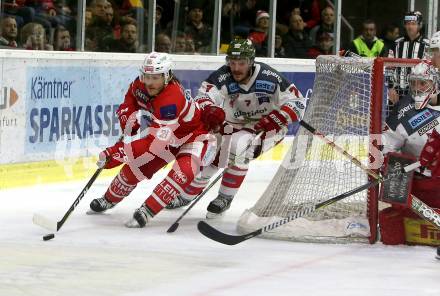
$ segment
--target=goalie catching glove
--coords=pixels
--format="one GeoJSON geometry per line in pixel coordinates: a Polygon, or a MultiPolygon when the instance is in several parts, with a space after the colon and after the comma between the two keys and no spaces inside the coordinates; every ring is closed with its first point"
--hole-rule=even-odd
{"type": "Polygon", "coordinates": [[[283,113],[282,111],[274,110],[268,114],[269,115],[264,116],[255,124],[254,129],[258,132],[262,131],[266,133],[268,133],[275,130],[276,134],[277,133],[281,130],[288,125],[288,121],[286,117],[283,113]]]}
{"type": "Polygon", "coordinates": [[[419,161],[421,165],[431,170],[432,177],[440,177],[440,134],[434,129],[424,146],[421,152],[419,161]]]}
{"type": "Polygon", "coordinates": [[[107,148],[101,152],[100,152],[98,161],[97,162],[97,166],[100,168],[111,169],[120,165],[127,159],[127,157],[124,151],[124,144],[122,141],[118,141],[115,145],[112,146],[107,148]]]}

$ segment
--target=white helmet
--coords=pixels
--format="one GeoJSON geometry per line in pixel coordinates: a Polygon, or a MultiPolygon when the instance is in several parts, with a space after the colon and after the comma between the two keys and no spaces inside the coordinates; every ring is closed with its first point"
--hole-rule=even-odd
{"type": "Polygon", "coordinates": [[[440,49],[440,31],[436,31],[432,36],[430,40],[430,44],[429,47],[430,49],[434,49],[435,48],[440,49]]]}
{"type": "Polygon", "coordinates": [[[148,74],[164,74],[165,84],[168,84],[172,77],[173,62],[170,55],[166,53],[158,52],[152,52],[147,55],[140,69],[141,75],[141,81],[143,75],[148,74]]]}
{"type": "Polygon", "coordinates": [[[409,76],[408,81],[409,79],[410,92],[413,97],[415,101],[415,109],[421,109],[425,107],[429,101],[430,95],[437,92],[438,81],[438,77],[437,73],[435,69],[429,61],[424,60],[413,67],[409,76]]]}

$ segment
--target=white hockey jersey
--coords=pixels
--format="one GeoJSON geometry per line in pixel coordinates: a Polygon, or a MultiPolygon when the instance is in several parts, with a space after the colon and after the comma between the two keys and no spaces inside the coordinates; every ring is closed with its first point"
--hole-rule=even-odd
{"type": "Polygon", "coordinates": [[[294,84],[292,84],[277,71],[266,64],[255,61],[252,75],[247,84],[238,84],[233,78],[230,69],[227,65],[223,66],[211,74],[206,80],[202,82],[198,95],[195,99],[202,107],[206,104],[212,103],[223,108],[226,114],[226,121],[238,129],[245,128],[252,128],[257,121],[274,110],[281,110],[290,122],[301,120],[304,114],[306,104],[305,100],[294,84]]]}
{"type": "Polygon", "coordinates": [[[434,129],[440,132],[440,106],[433,106],[427,105],[427,107],[419,110],[416,110],[414,106],[414,101],[408,94],[399,100],[387,118],[385,130],[382,135],[383,153],[387,153],[391,151],[396,151],[412,155],[418,158],[424,146],[428,139],[430,132],[434,129]]]}

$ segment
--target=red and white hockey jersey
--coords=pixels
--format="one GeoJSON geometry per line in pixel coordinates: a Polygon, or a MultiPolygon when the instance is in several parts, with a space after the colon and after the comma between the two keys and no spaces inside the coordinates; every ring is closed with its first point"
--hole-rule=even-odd
{"type": "Polygon", "coordinates": [[[201,116],[201,111],[191,97],[186,96],[182,86],[176,81],[172,80],[157,96],[151,97],[148,93],[143,83],[137,77],[131,84],[125,96],[125,99],[118,109],[117,113],[128,110],[128,116],[139,110],[144,110],[150,117],[148,126],[154,128],[161,128],[166,127],[172,130],[176,138],[180,139],[190,134],[196,136],[202,133],[206,133],[200,120],[201,116]]]}

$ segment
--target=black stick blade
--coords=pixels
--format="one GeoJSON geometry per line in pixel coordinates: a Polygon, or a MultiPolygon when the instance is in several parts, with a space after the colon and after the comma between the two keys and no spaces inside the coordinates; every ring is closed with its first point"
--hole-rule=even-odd
{"type": "Polygon", "coordinates": [[[177,222],[173,224],[172,224],[167,231],[167,233],[172,233],[176,231],[179,226],[179,223],[177,222]]]}
{"type": "Polygon", "coordinates": [[[199,231],[200,232],[205,236],[213,240],[223,244],[230,245],[234,245],[258,235],[262,233],[261,229],[259,229],[251,233],[243,235],[232,235],[221,232],[213,227],[207,223],[203,221],[199,221],[197,226],[199,231]]]}

